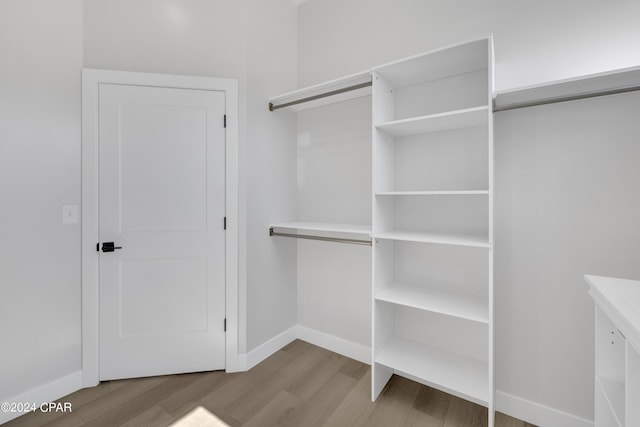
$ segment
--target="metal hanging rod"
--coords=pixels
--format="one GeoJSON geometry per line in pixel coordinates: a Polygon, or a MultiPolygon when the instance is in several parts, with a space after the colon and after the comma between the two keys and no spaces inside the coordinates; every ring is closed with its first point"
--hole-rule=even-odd
{"type": "Polygon", "coordinates": [[[496,106],[494,101],[493,112],[498,112],[543,105],[578,100],[592,98],[602,96],[612,95],[632,92],[640,90],[640,84],[638,85],[634,85],[604,90],[595,91],[582,93],[574,95],[570,95],[546,98],[531,101],[517,102],[500,106],[496,106]]]}
{"type": "Polygon", "coordinates": [[[372,83],[369,79],[369,81],[339,89],[304,98],[277,105],[270,102],[269,105],[269,111],[274,111],[278,109],[285,108],[290,106],[308,102],[324,98],[355,90],[367,87],[372,86],[372,83]]]}
{"type": "Polygon", "coordinates": [[[272,236],[287,237],[303,239],[324,241],[351,244],[372,246],[372,240],[351,239],[318,236],[299,234],[287,233],[275,232],[272,226],[269,230],[269,235],[272,236]]]}

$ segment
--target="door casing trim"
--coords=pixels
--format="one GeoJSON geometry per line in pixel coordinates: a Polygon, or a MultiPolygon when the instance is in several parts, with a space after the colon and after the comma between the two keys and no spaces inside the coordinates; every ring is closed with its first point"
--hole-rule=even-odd
{"type": "Polygon", "coordinates": [[[98,94],[99,84],[119,84],[221,91],[225,92],[226,124],[226,172],[225,195],[227,223],[225,248],[226,256],[225,300],[226,312],[225,364],[227,372],[236,372],[244,369],[239,352],[239,255],[238,170],[238,82],[234,79],[159,74],[91,69],[82,69],[82,153],[81,157],[82,207],[81,257],[82,357],[82,387],[91,387],[99,384],[99,302],[98,253],[95,248],[98,238],[98,94]]]}

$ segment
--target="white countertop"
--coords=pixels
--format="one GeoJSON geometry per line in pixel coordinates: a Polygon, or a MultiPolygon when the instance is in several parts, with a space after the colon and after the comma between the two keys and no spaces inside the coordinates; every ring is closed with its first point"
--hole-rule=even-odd
{"type": "Polygon", "coordinates": [[[590,286],[588,291],[598,305],[607,315],[620,330],[620,331],[633,346],[640,352],[640,281],[589,275],[584,275],[585,279],[590,286]]]}

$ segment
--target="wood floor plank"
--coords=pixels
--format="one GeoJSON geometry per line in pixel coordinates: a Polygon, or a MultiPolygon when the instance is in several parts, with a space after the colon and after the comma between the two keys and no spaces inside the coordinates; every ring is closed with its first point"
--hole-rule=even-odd
{"type": "Polygon", "coordinates": [[[79,415],[72,413],[66,413],[62,416],[54,419],[50,421],[43,424],[31,424],[34,425],[41,425],[44,427],[80,427],[85,425],[85,421],[79,415]]]}
{"type": "Polygon", "coordinates": [[[443,392],[429,387],[421,387],[417,395],[413,405],[414,408],[438,420],[444,421],[447,415],[449,406],[453,397],[452,395],[443,392]]]}
{"type": "Polygon", "coordinates": [[[345,358],[346,360],[344,365],[340,371],[344,374],[352,377],[358,380],[362,378],[362,376],[366,375],[370,375],[370,367],[366,364],[349,358],[345,358]]]}
{"type": "Polygon", "coordinates": [[[44,423],[52,422],[64,416],[64,414],[57,413],[44,413],[38,410],[34,412],[27,413],[2,425],[4,427],[23,427],[38,426],[46,424],[44,423]]]}
{"type": "Polygon", "coordinates": [[[365,426],[376,405],[371,400],[371,380],[370,371],[368,370],[360,378],[356,384],[326,421],[323,427],[345,427],[343,426],[358,427],[365,426]]]}
{"type": "Polygon", "coordinates": [[[487,408],[478,405],[465,400],[456,398],[451,400],[447,413],[444,425],[446,427],[468,426],[469,427],[486,427],[488,424],[487,408]]]}
{"type": "Polygon", "coordinates": [[[32,417],[26,420],[28,425],[41,425],[49,427],[62,426],[67,426],[71,427],[75,426],[82,425],[83,420],[80,416],[73,412],[73,408],[79,408],[129,384],[132,380],[128,380],[105,381],[97,386],[77,391],[55,401],[58,403],[71,403],[72,413],[58,412],[42,413],[39,411],[34,413],[32,417]]]}
{"type": "Polygon", "coordinates": [[[242,426],[247,427],[265,427],[286,425],[293,414],[299,406],[300,400],[295,396],[286,391],[281,391],[252,417],[242,426]]]}
{"type": "Polygon", "coordinates": [[[197,374],[184,374],[165,377],[163,381],[143,392],[131,397],[113,409],[115,410],[103,413],[98,416],[94,416],[94,414],[81,414],[86,421],[90,421],[96,425],[111,426],[120,425],[135,417],[142,412],[154,406],[158,402],[178,389],[191,383],[198,378],[197,374]]]}
{"type": "Polygon", "coordinates": [[[410,380],[394,375],[390,380],[376,402],[376,406],[369,418],[367,424],[369,426],[378,426],[383,427],[391,425],[397,426],[410,424],[413,420],[408,418],[409,414],[415,415],[411,411],[418,392],[422,386],[410,380]]]}
{"type": "Polygon", "coordinates": [[[105,381],[99,384],[95,387],[88,388],[77,391],[58,400],[58,402],[70,402],[73,407],[81,407],[106,395],[112,392],[130,384],[136,380],[124,379],[120,380],[105,381]]]}
{"type": "MultiPolygon", "coordinates": [[[[7,427],[26,427],[127,426],[168,426],[177,421],[181,422],[180,427],[205,425],[219,427],[254,427],[259,426],[322,427],[482,427],[487,425],[487,409],[483,407],[397,376],[393,377],[376,402],[371,402],[370,366],[296,339],[248,372],[229,374],[222,372],[211,372],[114,381],[102,383],[97,387],[82,390],[58,400],[72,403],[72,413],[31,413],[7,423],[7,427]]],[[[536,427],[530,424],[496,412],[496,427],[536,427]]]]}
{"type": "Polygon", "coordinates": [[[527,422],[514,418],[502,413],[496,411],[496,417],[495,422],[496,426],[503,427],[536,427],[536,426],[527,422]]]}
{"type": "Polygon", "coordinates": [[[221,387],[214,389],[198,400],[197,404],[202,406],[214,413],[224,413],[226,408],[273,374],[284,367],[293,363],[301,355],[308,351],[311,351],[312,345],[300,341],[296,341],[283,349],[275,353],[268,359],[259,364],[249,371],[242,373],[226,374],[230,376],[229,380],[221,387]]]}
{"type": "MultiPolygon", "coordinates": [[[[96,387],[80,390],[58,400],[58,402],[72,402],[72,412],[82,419],[86,419],[81,415],[92,412],[101,413],[106,412],[124,402],[131,397],[167,379],[160,377],[154,377],[152,378],[143,378],[132,381],[128,380],[118,384],[110,384],[113,382],[106,382],[101,384],[96,387]]],[[[7,427],[21,427],[42,426],[52,422],[59,418],[65,418],[65,413],[45,413],[37,411],[15,419],[4,425],[7,427]]]]}
{"type": "Polygon", "coordinates": [[[294,412],[292,417],[284,425],[295,427],[298,426],[313,427],[322,426],[353,388],[357,382],[354,378],[337,372],[319,389],[312,399],[301,405],[299,409],[294,412]]]}
{"type": "Polygon", "coordinates": [[[404,427],[444,427],[445,420],[434,417],[419,410],[414,408],[410,408],[407,413],[404,422],[404,427]]]}
{"type": "Polygon", "coordinates": [[[312,365],[308,365],[285,389],[291,394],[295,396],[302,401],[307,401],[337,372],[344,366],[348,359],[331,352],[323,351],[321,354],[321,359],[320,363],[312,365]]]}
{"type": "MultiPolygon", "coordinates": [[[[55,401],[62,403],[71,403],[72,410],[80,407],[109,393],[127,384],[131,380],[121,380],[119,381],[109,381],[102,383],[95,387],[84,389],[77,391],[55,401]]],[[[15,427],[41,425],[52,425],[58,418],[69,418],[69,424],[75,424],[74,417],[68,416],[68,413],[62,412],[44,412],[38,411],[26,414],[5,424],[6,427],[15,427]]]]}
{"type": "Polygon", "coordinates": [[[159,406],[155,405],[150,408],[142,412],[138,415],[130,419],[121,426],[126,427],[153,426],[161,426],[168,425],[172,419],[172,415],[159,406]]]}
{"type": "Polygon", "coordinates": [[[196,403],[204,396],[214,390],[224,385],[224,383],[230,380],[232,376],[222,371],[205,372],[194,382],[180,389],[158,402],[158,406],[173,416],[185,413],[184,408],[193,408],[196,403]]]}
{"type": "Polygon", "coordinates": [[[318,368],[327,358],[327,352],[318,348],[311,348],[298,356],[295,364],[287,364],[239,397],[223,409],[228,413],[241,422],[245,422],[268,403],[280,390],[287,390],[288,386],[298,379],[306,377],[310,372],[318,368]]]}
{"type": "Polygon", "coordinates": [[[168,380],[168,377],[148,377],[138,379],[116,390],[110,392],[100,398],[74,409],[74,413],[78,414],[87,422],[113,410],[123,404],[142,393],[168,380]]]}

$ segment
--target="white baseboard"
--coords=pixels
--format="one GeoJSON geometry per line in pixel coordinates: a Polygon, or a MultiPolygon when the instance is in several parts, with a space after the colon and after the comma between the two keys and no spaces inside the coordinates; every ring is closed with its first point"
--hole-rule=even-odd
{"type": "Polygon", "coordinates": [[[296,325],[278,335],[245,354],[240,354],[238,359],[239,365],[244,367],[243,371],[250,369],[296,339],[300,339],[323,348],[370,365],[371,349],[367,347],[315,330],[298,325],[296,325]]]}
{"type": "Polygon", "coordinates": [[[240,363],[244,360],[245,371],[248,370],[264,360],[297,338],[297,326],[294,326],[283,332],[257,347],[244,355],[240,355],[240,363]]]}
{"type": "Polygon", "coordinates": [[[593,421],[585,419],[569,413],[518,397],[500,391],[496,391],[496,399],[495,406],[497,411],[541,427],[554,427],[558,426],[567,427],[593,427],[593,421]]]}
{"type": "MultiPolygon", "coordinates": [[[[48,403],[74,392],[82,388],[82,371],[77,371],[73,373],[22,393],[22,394],[4,399],[3,402],[16,403],[35,403],[38,407],[43,403],[48,403]]],[[[0,425],[7,422],[24,414],[22,413],[6,412],[0,411],[0,425]]]]}
{"type": "Polygon", "coordinates": [[[341,338],[302,326],[297,325],[297,338],[326,349],[369,365],[371,364],[371,348],[351,342],[341,338]]]}

